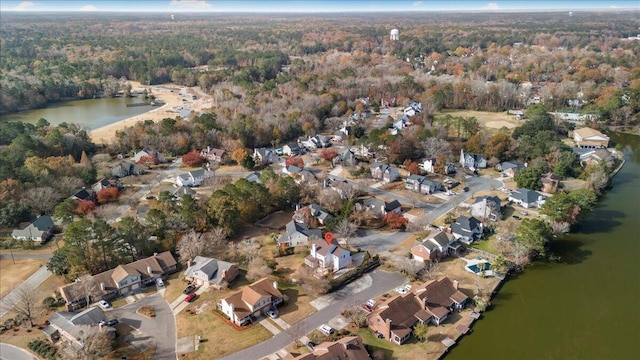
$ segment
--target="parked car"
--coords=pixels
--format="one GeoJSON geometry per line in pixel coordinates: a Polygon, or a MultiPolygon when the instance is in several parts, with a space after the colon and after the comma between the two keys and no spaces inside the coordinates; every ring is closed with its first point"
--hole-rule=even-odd
{"type": "Polygon", "coordinates": [[[155,196],[146,196],[145,199],[148,200],[154,200],[155,198],[155,196]]]}
{"type": "Polygon", "coordinates": [[[469,187],[464,187],[463,190],[464,192],[468,192],[469,191],[469,187]]]}
{"type": "Polygon", "coordinates": [[[266,312],[269,317],[273,319],[277,318],[278,316],[278,312],[275,310],[269,310],[266,312]]]}
{"type": "Polygon", "coordinates": [[[98,303],[98,307],[99,305],[103,310],[110,309],[111,307],[111,306],[108,302],[104,300],[100,300],[98,303]]]}
{"type": "Polygon", "coordinates": [[[184,301],[187,302],[191,302],[196,298],[197,294],[194,292],[193,292],[189,294],[185,297],[184,301]]]}
{"type": "Polygon", "coordinates": [[[513,215],[512,217],[517,220],[521,220],[521,217],[516,215],[513,215]]]}
{"type": "Polygon", "coordinates": [[[331,327],[325,324],[322,324],[318,329],[318,330],[327,335],[329,335],[333,334],[335,330],[331,327]]]}
{"type": "Polygon", "coordinates": [[[408,292],[406,288],[404,287],[399,287],[394,290],[400,294],[406,294],[408,292]]]}
{"type": "Polygon", "coordinates": [[[102,320],[100,321],[99,325],[114,326],[118,324],[119,322],[120,321],[116,319],[112,319],[110,320],[106,320],[108,321],[102,320]]]}
{"type": "Polygon", "coordinates": [[[374,299],[370,299],[366,302],[366,306],[367,305],[372,308],[375,306],[376,302],[374,299]]]}
{"type": "Polygon", "coordinates": [[[311,350],[315,350],[314,349],[316,345],[317,344],[311,341],[310,340],[307,344],[307,345],[311,350]]]}
{"type": "Polygon", "coordinates": [[[192,293],[192,292],[196,290],[196,286],[194,285],[188,285],[183,292],[183,294],[187,294],[187,295],[192,293]]]}
{"type": "Polygon", "coordinates": [[[157,278],[155,282],[156,282],[156,286],[159,287],[163,287],[165,286],[163,280],[161,278],[157,278]]]}

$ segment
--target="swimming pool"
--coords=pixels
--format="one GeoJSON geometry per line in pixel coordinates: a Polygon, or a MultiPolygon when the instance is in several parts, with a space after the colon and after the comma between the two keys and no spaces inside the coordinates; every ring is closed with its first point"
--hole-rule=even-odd
{"type": "Polygon", "coordinates": [[[491,269],[491,264],[487,262],[483,262],[485,263],[480,263],[467,266],[467,270],[468,269],[475,273],[479,273],[483,271],[487,271],[491,269]],[[484,268],[482,270],[481,267],[478,265],[480,264],[484,264],[484,268]]]}

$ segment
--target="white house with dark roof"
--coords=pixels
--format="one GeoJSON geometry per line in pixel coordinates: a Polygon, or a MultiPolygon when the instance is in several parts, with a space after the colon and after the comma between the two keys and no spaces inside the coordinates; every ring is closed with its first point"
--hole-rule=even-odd
{"type": "Polygon", "coordinates": [[[135,153],[135,154],[133,158],[134,162],[138,163],[140,160],[146,156],[153,157],[157,159],[159,163],[167,162],[159,151],[148,148],[143,148],[143,149],[135,153]]]}
{"type": "Polygon", "coordinates": [[[339,245],[335,239],[330,243],[329,243],[323,239],[316,239],[311,241],[311,250],[310,255],[305,258],[305,264],[311,268],[315,268],[322,272],[329,271],[335,272],[346,267],[352,263],[351,255],[349,251],[339,245]]]}
{"type": "Polygon", "coordinates": [[[235,264],[212,258],[200,256],[197,256],[189,262],[188,267],[184,272],[185,278],[193,283],[206,288],[213,288],[219,290],[232,283],[236,278],[238,274],[238,268],[235,264]]]}
{"type": "Polygon", "coordinates": [[[487,168],[487,161],[485,155],[481,154],[465,153],[463,149],[461,149],[460,162],[461,166],[467,168],[471,170],[476,170],[482,168],[487,168]]]}
{"type": "Polygon", "coordinates": [[[275,163],[278,159],[278,155],[275,150],[267,148],[254,148],[253,158],[257,166],[262,166],[275,163]]]}
{"type": "Polygon", "coordinates": [[[525,208],[531,208],[535,207],[539,208],[543,205],[547,197],[536,191],[524,188],[519,188],[519,189],[511,191],[508,200],[513,202],[525,208]]]}
{"type": "Polygon", "coordinates": [[[497,221],[501,220],[502,216],[501,207],[501,201],[499,197],[493,196],[484,196],[476,199],[471,205],[471,212],[472,216],[485,220],[497,221]]]}
{"type": "Polygon", "coordinates": [[[370,170],[372,178],[377,179],[384,182],[392,182],[398,180],[399,176],[399,172],[397,168],[386,164],[376,162],[371,166],[370,170]]]}
{"type": "Polygon", "coordinates": [[[322,238],[322,233],[320,229],[310,229],[304,224],[293,220],[286,224],[285,228],[285,232],[277,241],[278,245],[288,247],[293,247],[303,245],[308,245],[310,239],[315,238],[322,238]]]}
{"type": "Polygon", "coordinates": [[[48,215],[42,215],[37,217],[30,223],[25,227],[21,229],[14,229],[11,235],[13,239],[20,240],[26,240],[39,242],[46,241],[53,233],[55,225],[54,221],[52,217],[48,215]]]}
{"type": "Polygon", "coordinates": [[[179,186],[192,186],[194,187],[202,185],[204,179],[210,176],[211,172],[203,168],[196,170],[191,171],[176,176],[175,183],[179,186]]]}
{"type": "Polygon", "coordinates": [[[371,211],[375,216],[384,216],[390,212],[402,213],[401,205],[398,200],[393,200],[389,202],[379,199],[375,197],[371,197],[363,200],[362,204],[363,210],[367,211],[371,211]]]}
{"type": "Polygon", "coordinates": [[[468,245],[472,243],[475,240],[481,237],[483,233],[483,224],[479,220],[474,217],[459,216],[450,226],[451,232],[456,239],[468,245]]]}

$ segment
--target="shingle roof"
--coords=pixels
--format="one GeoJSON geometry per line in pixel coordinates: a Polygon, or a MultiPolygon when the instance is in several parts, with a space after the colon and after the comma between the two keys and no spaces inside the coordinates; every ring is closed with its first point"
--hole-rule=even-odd
{"type": "Polygon", "coordinates": [[[456,220],[450,227],[453,233],[460,234],[471,232],[475,229],[479,227],[481,222],[473,216],[472,217],[460,216],[456,220]]]}
{"type": "Polygon", "coordinates": [[[525,188],[520,188],[511,192],[510,197],[514,198],[514,199],[522,201],[526,203],[532,203],[538,201],[539,196],[543,196],[541,194],[536,191],[527,189],[525,188]]]}
{"type": "Polygon", "coordinates": [[[249,305],[253,306],[257,300],[258,300],[263,296],[271,296],[271,299],[284,297],[281,291],[275,287],[273,282],[266,278],[263,278],[255,282],[246,286],[239,291],[230,295],[222,300],[230,304],[234,304],[234,311],[238,317],[242,318],[252,313],[249,305]]]}

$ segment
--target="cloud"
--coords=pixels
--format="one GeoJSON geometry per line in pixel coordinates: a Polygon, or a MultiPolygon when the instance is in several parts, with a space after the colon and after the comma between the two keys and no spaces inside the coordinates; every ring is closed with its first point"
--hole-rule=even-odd
{"type": "Polygon", "coordinates": [[[196,9],[210,8],[211,4],[207,3],[207,1],[203,0],[171,0],[170,6],[172,7],[187,8],[198,8],[196,9]]]}
{"type": "Polygon", "coordinates": [[[495,2],[491,2],[487,4],[486,8],[491,10],[495,10],[500,9],[499,5],[495,2]]]}
{"type": "Polygon", "coordinates": [[[615,5],[611,5],[610,8],[612,9],[616,9],[619,7],[615,5]]]}
{"type": "Polygon", "coordinates": [[[423,1],[417,1],[413,3],[414,4],[412,5],[417,7],[422,5],[423,3],[423,1]]]}
{"type": "Polygon", "coordinates": [[[80,8],[80,11],[97,11],[99,10],[96,6],[92,5],[85,5],[80,8]]]}
{"type": "Polygon", "coordinates": [[[15,7],[15,10],[27,10],[35,6],[35,5],[33,2],[29,1],[24,1],[20,3],[15,7]]]}

